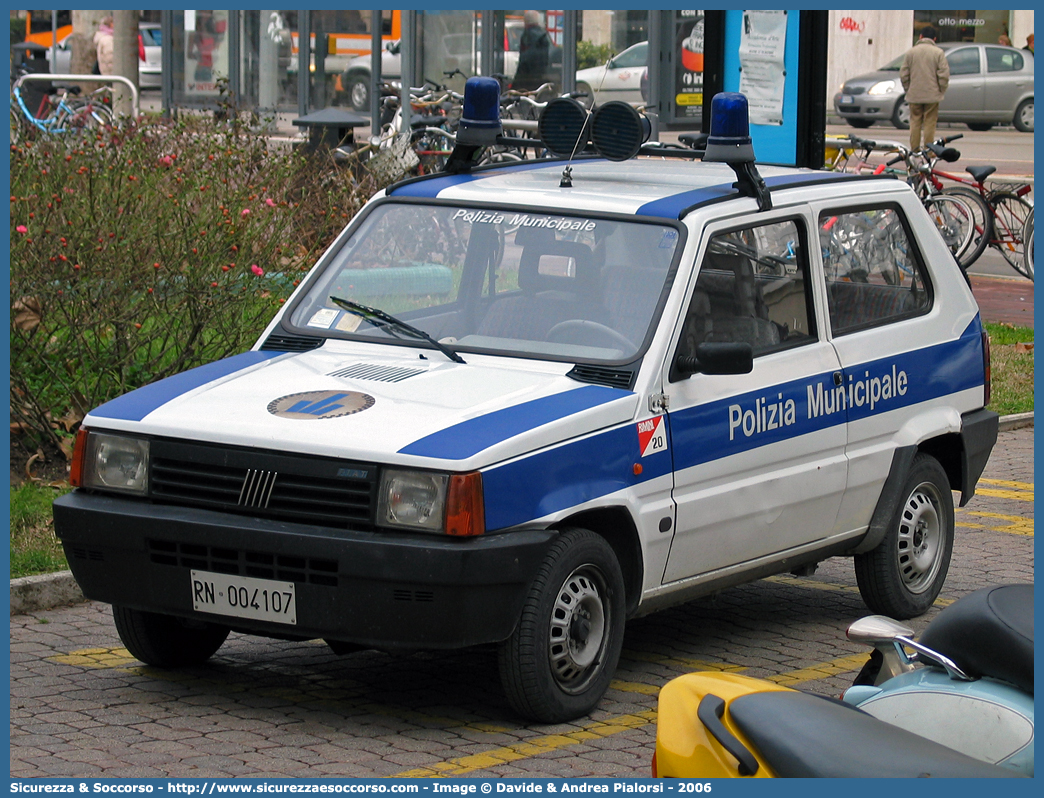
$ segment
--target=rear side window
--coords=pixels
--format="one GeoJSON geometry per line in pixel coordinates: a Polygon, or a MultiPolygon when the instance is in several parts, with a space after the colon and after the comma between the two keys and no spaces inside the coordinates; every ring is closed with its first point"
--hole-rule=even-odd
{"type": "Polygon", "coordinates": [[[977,48],[965,48],[948,53],[946,57],[949,64],[951,76],[956,75],[976,74],[980,73],[980,60],[979,53],[977,48]]]}
{"type": "Polygon", "coordinates": [[[747,227],[716,234],[710,239],[687,313],[679,353],[694,356],[700,343],[751,343],[755,356],[812,342],[816,335],[809,296],[808,260],[801,230],[793,220],[747,227]]]}
{"type": "Polygon", "coordinates": [[[986,48],[987,64],[987,69],[989,73],[1002,72],[1018,71],[1023,68],[1024,58],[1016,51],[989,47],[986,48]]]}
{"type": "Polygon", "coordinates": [[[926,312],[932,303],[929,285],[911,239],[898,211],[892,207],[821,214],[819,221],[819,237],[825,272],[829,313],[832,331],[836,335],[884,324],[926,312]]]}

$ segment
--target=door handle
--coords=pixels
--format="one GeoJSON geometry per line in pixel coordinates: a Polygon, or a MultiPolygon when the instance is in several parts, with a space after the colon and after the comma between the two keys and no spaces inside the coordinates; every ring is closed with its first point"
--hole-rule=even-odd
{"type": "Polygon", "coordinates": [[[841,386],[843,383],[843,375],[841,371],[837,371],[833,373],[833,381],[836,386],[841,386]]]}

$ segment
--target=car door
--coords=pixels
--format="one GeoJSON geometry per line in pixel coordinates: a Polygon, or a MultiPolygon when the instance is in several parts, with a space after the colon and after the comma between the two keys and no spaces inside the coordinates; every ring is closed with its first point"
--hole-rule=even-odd
{"type": "Polygon", "coordinates": [[[987,87],[985,112],[986,116],[999,121],[1010,121],[1021,99],[1032,84],[1032,75],[1026,73],[1024,55],[1017,50],[1001,47],[985,47],[987,67],[985,82],[987,87]]]}
{"type": "Polygon", "coordinates": [[[950,82],[940,106],[940,119],[970,120],[974,121],[981,118],[984,110],[985,96],[984,75],[981,60],[981,48],[974,46],[952,48],[945,52],[950,69],[950,82]]]}
{"type": "Polygon", "coordinates": [[[832,405],[828,411],[822,397],[829,396],[840,365],[835,351],[820,334],[811,279],[810,218],[795,214],[776,213],[755,215],[745,222],[710,227],[702,245],[698,277],[689,289],[686,313],[679,323],[664,380],[675,474],[676,527],[663,580],[667,583],[794,550],[830,535],[847,481],[845,410],[832,405]],[[749,343],[753,351],[753,370],[746,374],[678,373],[677,357],[698,356],[703,343],[749,343]],[[810,402],[819,402],[816,416],[809,416],[810,402]]]}
{"type": "Polygon", "coordinates": [[[911,435],[911,430],[903,428],[917,412],[912,405],[928,386],[954,381],[942,362],[942,373],[936,373],[939,362],[922,342],[946,340],[952,321],[932,316],[933,290],[904,208],[897,203],[834,203],[817,209],[831,340],[841,362],[842,378],[836,399],[848,408],[848,444],[849,480],[837,521],[838,532],[866,529],[872,517],[901,434],[911,435]]]}

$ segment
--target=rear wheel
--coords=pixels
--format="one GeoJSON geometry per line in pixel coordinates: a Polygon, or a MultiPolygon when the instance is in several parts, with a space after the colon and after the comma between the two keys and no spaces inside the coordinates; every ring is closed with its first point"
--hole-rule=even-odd
{"type": "Polygon", "coordinates": [[[577,82],[575,91],[585,93],[575,99],[582,104],[584,108],[591,109],[594,104],[594,92],[590,84],[583,82],[577,82]]]}
{"type": "Polygon", "coordinates": [[[1013,123],[1017,130],[1024,132],[1034,132],[1034,104],[1032,98],[1023,101],[1018,107],[1014,116],[1013,123]]]}
{"type": "Polygon", "coordinates": [[[944,194],[958,197],[967,203],[972,213],[973,234],[970,244],[957,258],[960,265],[966,269],[979,258],[988,246],[992,235],[992,212],[989,205],[980,193],[964,186],[951,186],[942,190],[944,194]]]}
{"type": "Polygon", "coordinates": [[[1034,279],[1033,247],[1034,243],[1034,214],[1032,208],[1026,222],[1023,233],[1024,249],[1024,269],[1023,273],[1032,280],[1034,279]]]}
{"type": "Polygon", "coordinates": [[[993,123],[967,123],[968,128],[973,131],[980,131],[978,132],[988,131],[993,128],[993,123]]]}
{"type": "Polygon", "coordinates": [[[935,458],[922,453],[915,457],[884,539],[871,552],[855,556],[855,571],[861,596],[868,607],[874,612],[898,619],[908,619],[925,613],[938,596],[946,577],[954,540],[954,509],[950,483],[945,471],[935,458]]]}
{"type": "Polygon", "coordinates": [[[1025,243],[1023,232],[1033,207],[1030,203],[1013,193],[1002,192],[991,195],[989,199],[994,211],[992,245],[999,250],[1004,258],[1014,269],[1032,280],[1032,272],[1025,271],[1025,243]]]}
{"type": "Polygon", "coordinates": [[[499,664],[502,686],[512,707],[523,717],[542,723],[557,723],[574,719],[593,710],[608,687],[619,660],[625,624],[625,605],[622,573],[613,550],[605,540],[589,530],[575,529],[563,531],[553,544],[530,587],[518,625],[511,637],[500,647],[499,664]]]}
{"type": "Polygon", "coordinates": [[[199,664],[210,658],[224,642],[230,631],[227,627],[198,621],[191,621],[171,616],[114,606],[113,618],[121,640],[132,655],[144,663],[158,667],[175,668],[199,664]]]}

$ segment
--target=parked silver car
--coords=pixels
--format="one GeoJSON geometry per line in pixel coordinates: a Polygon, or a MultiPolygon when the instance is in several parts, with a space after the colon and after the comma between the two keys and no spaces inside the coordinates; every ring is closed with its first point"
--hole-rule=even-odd
{"type": "MultiPolygon", "coordinates": [[[[1022,132],[1034,132],[1033,109],[1034,98],[1033,53],[1007,46],[966,43],[942,43],[951,72],[949,87],[939,109],[939,121],[967,123],[972,130],[987,130],[996,124],[1012,124],[1022,132]]],[[[836,112],[853,127],[865,128],[877,121],[886,121],[901,129],[909,128],[909,110],[898,74],[904,57],[900,57],[882,68],[847,80],[833,100],[836,112]]]]}

